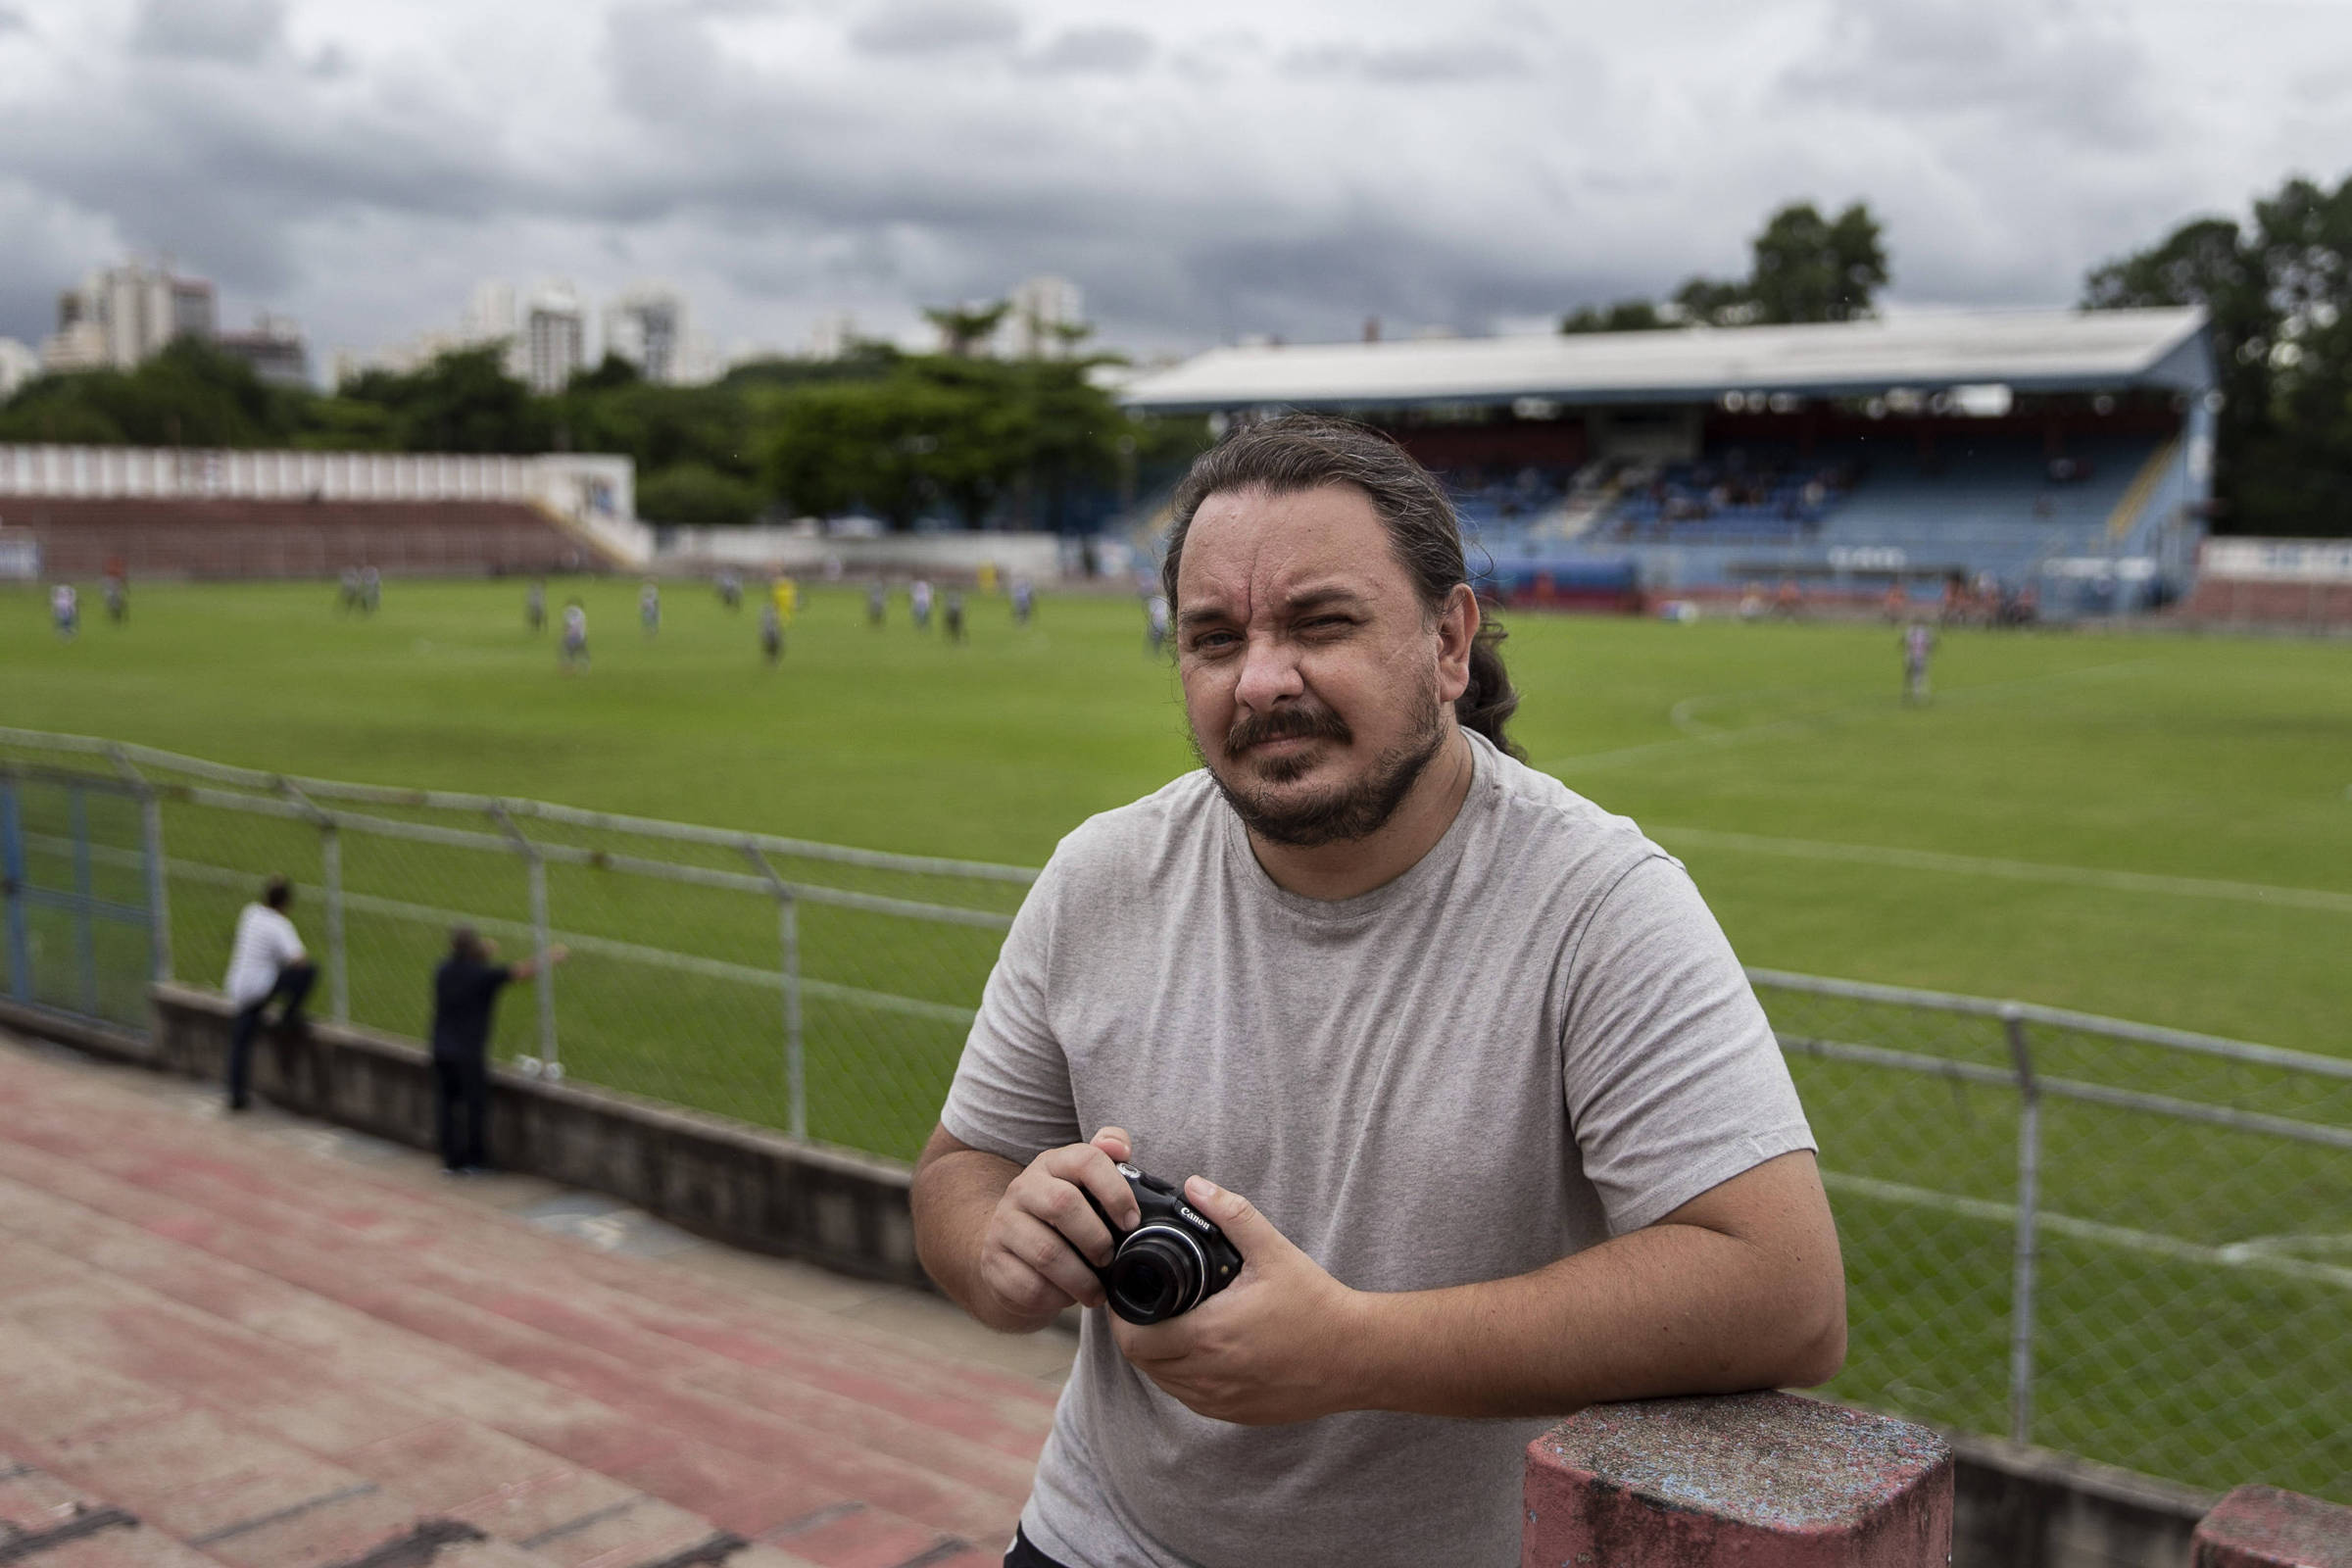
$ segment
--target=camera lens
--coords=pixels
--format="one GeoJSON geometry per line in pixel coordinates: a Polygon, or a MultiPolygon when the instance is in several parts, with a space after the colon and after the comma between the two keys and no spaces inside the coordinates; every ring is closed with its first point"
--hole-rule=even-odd
{"type": "Polygon", "coordinates": [[[1136,1231],[1121,1244],[1110,1267],[1109,1294],[1113,1309],[1126,1320],[1140,1324],[1154,1323],[1182,1313],[1198,1301],[1201,1294],[1205,1261],[1191,1237],[1164,1225],[1150,1225],[1136,1231]]]}

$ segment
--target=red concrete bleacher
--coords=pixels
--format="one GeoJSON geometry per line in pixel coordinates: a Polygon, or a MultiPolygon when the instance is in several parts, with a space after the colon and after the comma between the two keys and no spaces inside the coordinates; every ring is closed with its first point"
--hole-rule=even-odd
{"type": "Polygon", "coordinates": [[[1041,1381],[956,1357],[872,1323],[739,1289],[710,1274],[584,1247],[466,1199],[250,1136],[80,1068],[0,1049],[0,1543],[86,1521],[40,1550],[37,1568],[981,1568],[1002,1554],[1051,1420],[1053,1391],[1041,1381]]]}
{"type": "Polygon", "coordinates": [[[597,564],[597,553],[532,505],[509,502],[82,499],[0,498],[0,525],[31,530],[40,544],[43,574],[53,580],[95,576],[119,560],[133,578],[230,578],[331,577],[350,566],[372,565],[391,573],[465,574],[576,569],[597,564]]]}

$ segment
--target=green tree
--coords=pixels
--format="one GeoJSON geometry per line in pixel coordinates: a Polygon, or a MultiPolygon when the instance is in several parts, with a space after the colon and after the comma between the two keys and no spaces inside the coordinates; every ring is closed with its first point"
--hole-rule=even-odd
{"type": "Polygon", "coordinates": [[[0,414],[0,439],[41,442],[245,448],[285,443],[299,427],[311,394],[271,386],[259,380],[251,366],[195,337],[182,337],[131,370],[107,369],[42,376],[21,389],[0,414]]]}
{"type": "Polygon", "coordinates": [[[1809,202],[1789,203],[1773,214],[1751,241],[1751,267],[1746,279],[1729,280],[1697,275],[1688,278],[1663,307],[1642,299],[1623,300],[1605,308],[1584,307],[1562,318],[1563,333],[1637,330],[1691,325],[1723,326],[1849,320],[1871,315],[1877,291],[1890,280],[1881,228],[1866,203],[1856,201],[1831,220],[1809,202]]]}
{"type": "Polygon", "coordinates": [[[2184,222],[2157,244],[2096,269],[2086,277],[2083,304],[2090,309],[2197,305],[2205,310],[2223,406],[2218,423],[2215,484],[2220,531],[2290,534],[2352,534],[2352,177],[2331,190],[2296,177],[2253,205],[2250,223],[2211,216],[2184,222]]]}
{"type": "Polygon", "coordinates": [[[1870,316],[1876,291],[1886,283],[1889,275],[1879,225],[1863,202],[1852,203],[1834,220],[1826,219],[1810,202],[1791,203],[1775,213],[1752,242],[1752,267],[1746,289],[1760,321],[1779,323],[1847,320],[1870,316]]]}
{"type": "Polygon", "coordinates": [[[941,332],[943,353],[952,358],[970,358],[991,338],[1012,308],[1009,299],[977,306],[926,307],[921,314],[941,332]]]}
{"type": "Polygon", "coordinates": [[[648,522],[662,525],[730,526],[750,523],[760,509],[762,496],[757,486],[738,475],[722,472],[704,464],[687,462],[657,470],[639,478],[635,492],[637,514],[648,522]]]}
{"type": "Polygon", "coordinates": [[[1627,299],[1602,307],[1583,306],[1563,317],[1557,329],[1564,334],[1607,333],[1666,329],[1685,324],[1664,315],[1655,302],[1643,299],[1627,299]]]}
{"type": "Polygon", "coordinates": [[[385,411],[395,445],[402,450],[481,453],[522,453],[549,450],[559,424],[546,401],[534,397],[523,383],[505,373],[503,345],[490,344],[446,352],[414,372],[368,371],[341,389],[341,396],[353,402],[372,404],[385,411]]]}

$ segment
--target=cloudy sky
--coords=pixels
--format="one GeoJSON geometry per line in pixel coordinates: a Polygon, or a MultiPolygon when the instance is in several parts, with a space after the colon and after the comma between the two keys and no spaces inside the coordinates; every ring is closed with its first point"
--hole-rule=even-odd
{"type": "Polygon", "coordinates": [[[567,276],[594,300],[640,276],[674,280],[717,344],[800,346],[818,316],[845,309],[875,334],[910,333],[917,304],[993,296],[1036,271],[1077,280],[1108,343],[1177,353],[1246,333],[1346,338],[1376,314],[1395,331],[1524,327],[1572,304],[1666,290],[1690,271],[1738,272],[1760,216],[1785,199],[1868,200],[1886,222],[1901,305],[2070,302],[2087,266],[2301,172],[2333,181],[2352,172],[2352,0],[1647,0],[1636,6],[1488,0],[1188,0],[1179,6],[1006,0],[0,0],[0,334],[34,340],[52,326],[56,290],[127,250],[164,251],[220,284],[232,318],[264,305],[299,317],[319,352],[454,326],[475,279],[567,276]]]}

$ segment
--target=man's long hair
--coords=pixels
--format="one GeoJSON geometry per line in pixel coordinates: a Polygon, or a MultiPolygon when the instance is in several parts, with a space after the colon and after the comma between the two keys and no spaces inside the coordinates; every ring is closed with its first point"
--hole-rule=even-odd
{"type": "MultiPolygon", "coordinates": [[[[1212,494],[1257,488],[1277,497],[1343,483],[1365,493],[1386,527],[1395,556],[1409,573],[1426,616],[1440,613],[1453,588],[1468,581],[1457,514],[1439,481],[1388,435],[1359,423],[1318,416],[1295,414],[1234,430],[1196,461],[1173,494],[1172,521],[1162,571],[1162,591],[1172,608],[1178,605],[1177,581],[1185,540],[1199,507],[1212,494]]],[[[1520,702],[1498,652],[1507,632],[1493,615],[1485,615],[1471,650],[1468,686],[1453,705],[1458,721],[1517,759],[1525,756],[1505,735],[1505,725],[1520,702]]]]}

